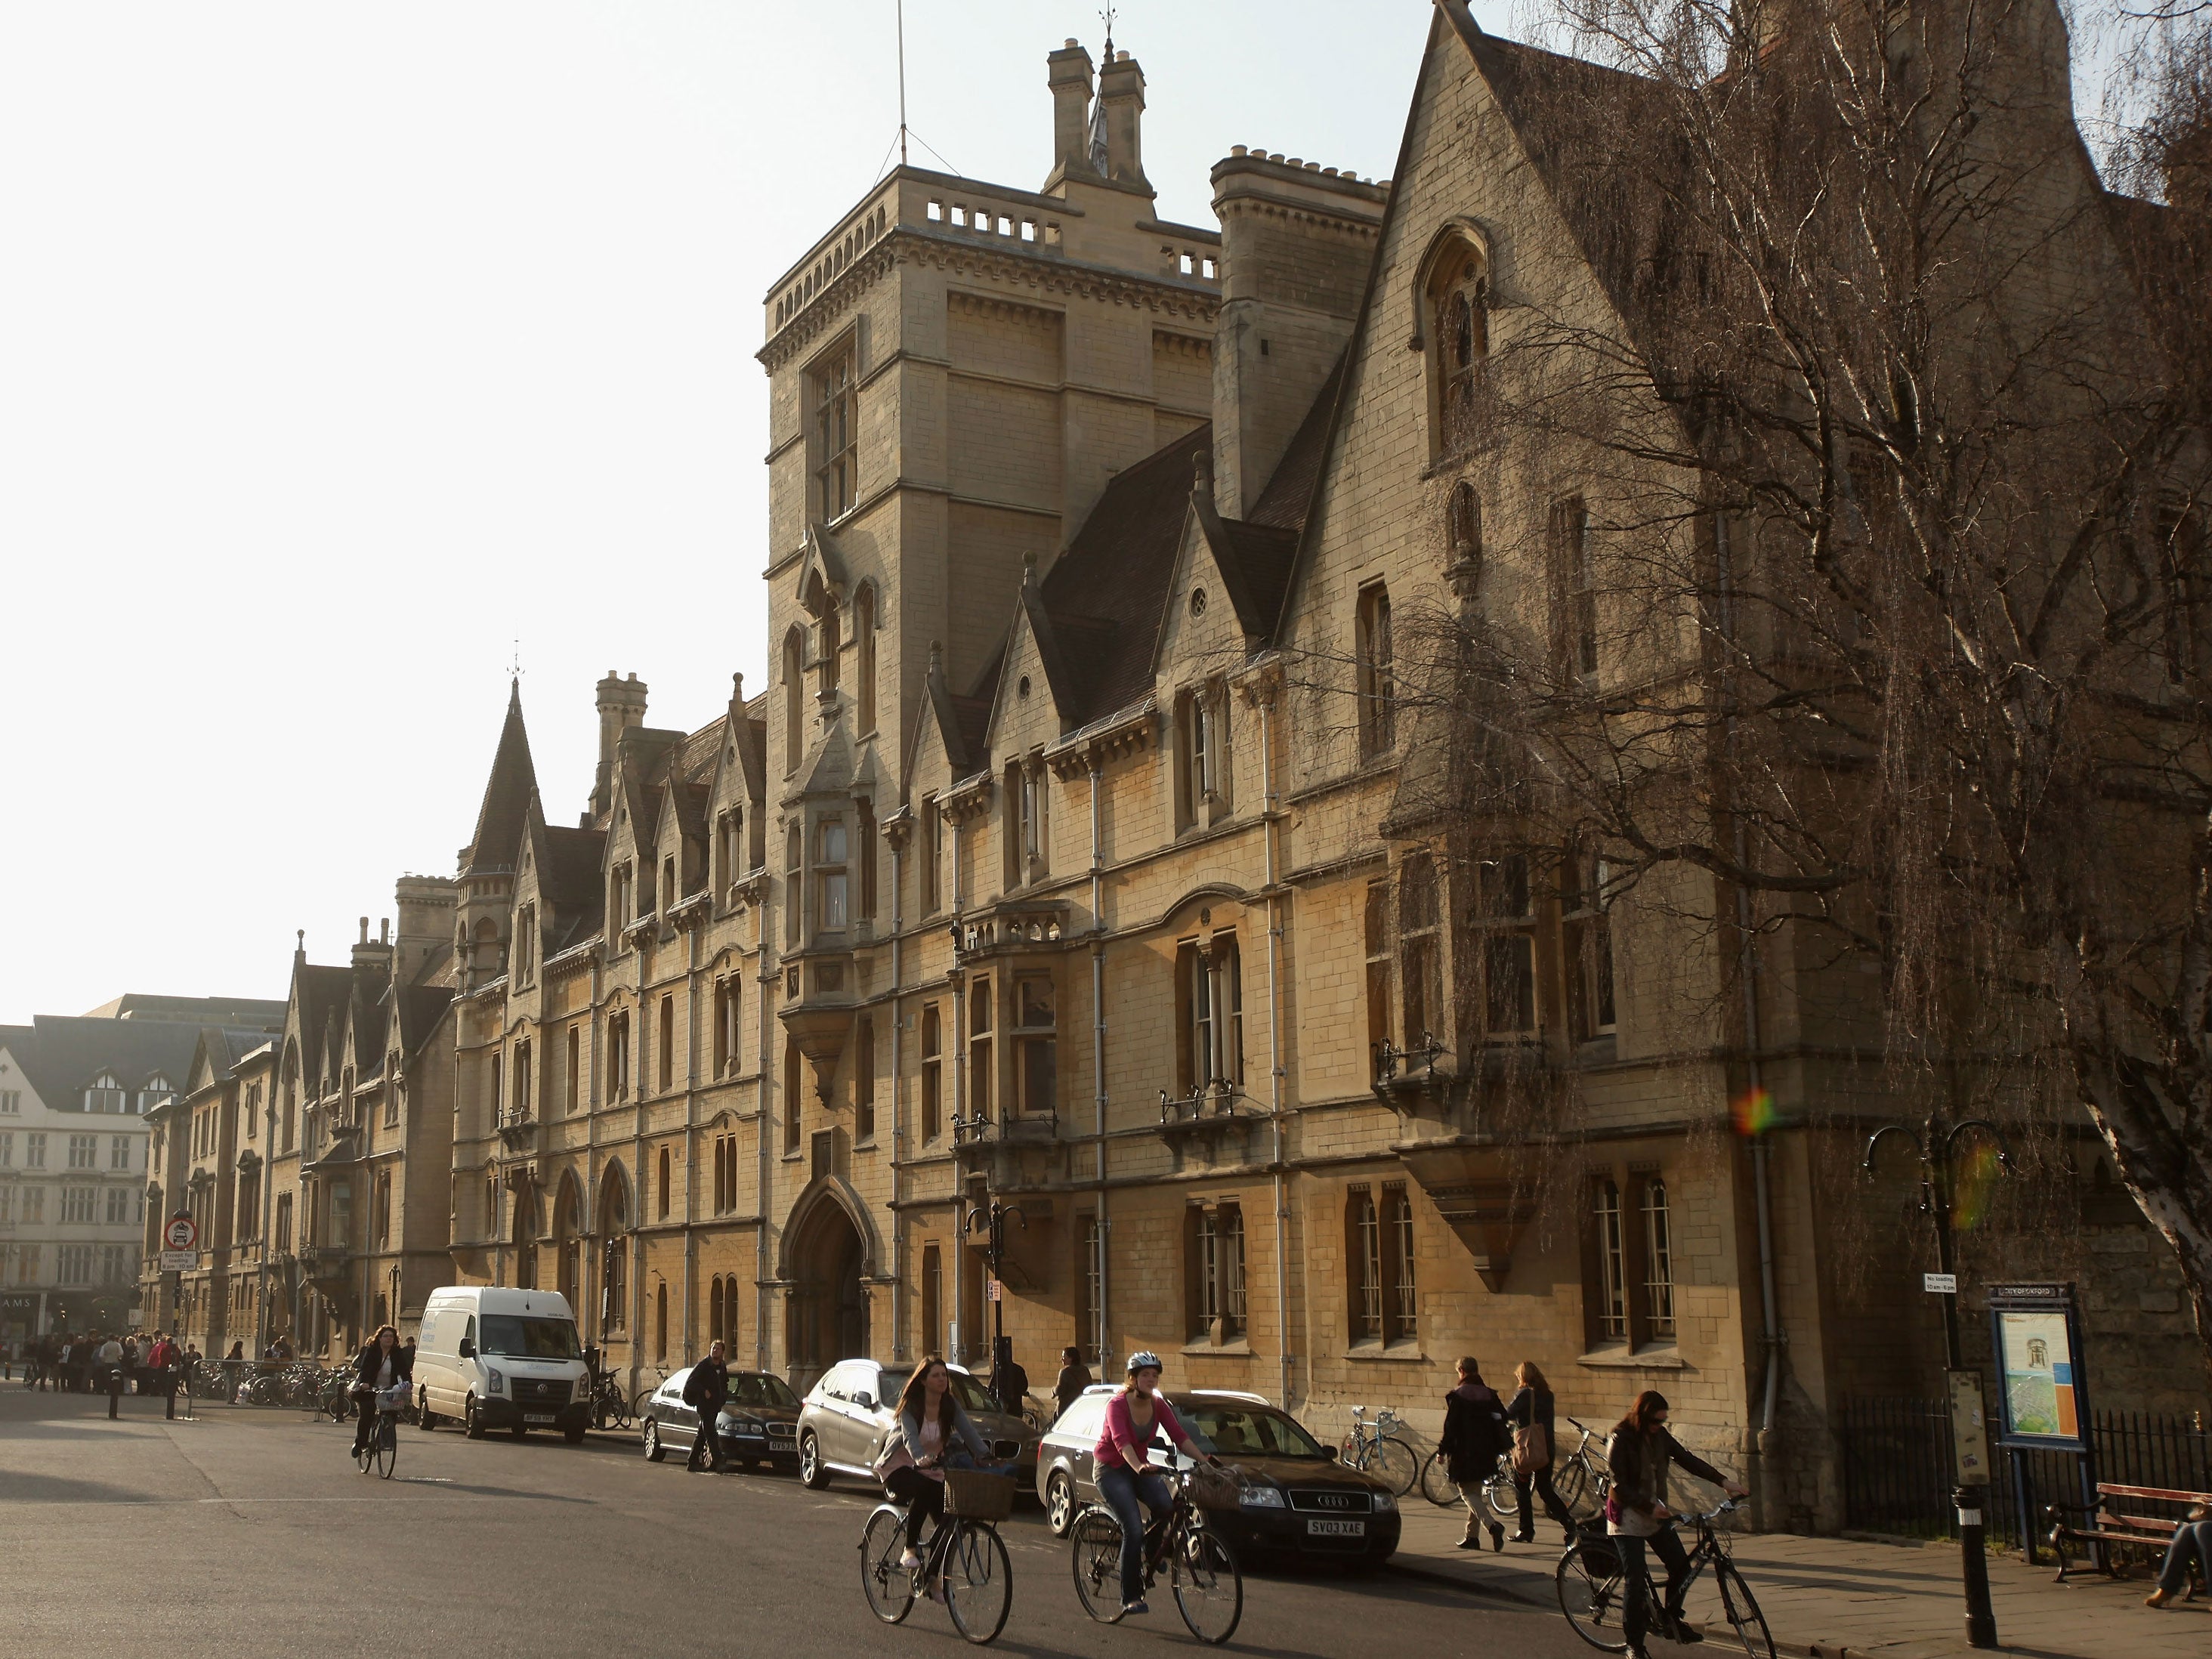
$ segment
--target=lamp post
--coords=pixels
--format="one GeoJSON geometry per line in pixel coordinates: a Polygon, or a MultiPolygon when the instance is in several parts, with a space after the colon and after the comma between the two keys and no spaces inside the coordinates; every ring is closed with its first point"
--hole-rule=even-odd
{"type": "MultiPolygon", "coordinates": [[[[1930,1112],[1917,1132],[1901,1124],[1885,1125],[1869,1138],[1863,1161],[1864,1173],[1872,1176],[1879,1148],[1888,1137],[1900,1137],[1912,1150],[1921,1167],[1919,1212],[1930,1218],[1936,1231],[1941,1285],[1936,1289],[1942,1300],[1948,1378],[1966,1377],[1956,1304],[1956,1272],[1952,1222],[1954,1192],[1954,1155],[1960,1139],[1975,1133],[1996,1143],[1999,1167],[2010,1172],[2009,1148],[2001,1130],[1987,1119],[1970,1118],[1953,1122],[1940,1107],[1930,1112]]],[[[1972,1648],[1995,1648],[1997,1641],[1986,1565],[1984,1513],[1988,1486],[1970,1471],[1953,1496],[1960,1517],[1966,1640],[1972,1648]]],[[[1980,1377],[1972,1373],[1972,1391],[1978,1404],[1980,1399],[1980,1377]]]]}

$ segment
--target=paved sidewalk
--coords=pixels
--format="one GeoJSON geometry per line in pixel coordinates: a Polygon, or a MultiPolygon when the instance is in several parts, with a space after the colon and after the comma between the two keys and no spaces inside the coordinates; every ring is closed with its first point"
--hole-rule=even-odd
{"type": "MultiPolygon", "coordinates": [[[[1973,1653],[1964,1641],[1959,1553],[1949,1545],[1915,1546],[1789,1535],[1744,1534],[1735,1540],[1735,1555],[1759,1602],[1778,1650],[1810,1659],[1924,1659],[1973,1653]]],[[[2150,1581],[2083,1577],[2057,1586],[2053,1566],[2027,1568],[2014,1556],[1992,1556],[1989,1570],[1998,1637],[2005,1651],[2048,1659],[2204,1659],[2212,1653],[2212,1601],[2179,1601],[2161,1611],[2142,1607],[2150,1581]]],[[[1553,1575],[1561,1553],[1559,1528],[1540,1521],[1538,1544],[1505,1545],[1504,1553],[1459,1551],[1465,1511],[1439,1510],[1422,1500],[1417,1490],[1403,1499],[1403,1538],[1395,1565],[1481,1591],[1557,1609],[1553,1575]]],[[[1702,1581],[1687,1609],[1693,1620],[1717,1617],[1717,1602],[1702,1581]]],[[[1678,1650],[1655,1639],[1654,1659],[1678,1650]]]]}

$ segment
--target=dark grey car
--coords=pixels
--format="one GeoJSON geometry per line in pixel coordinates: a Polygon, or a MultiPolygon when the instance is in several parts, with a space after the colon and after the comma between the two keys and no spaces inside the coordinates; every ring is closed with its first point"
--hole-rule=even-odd
{"type": "MultiPolygon", "coordinates": [[[[729,1395],[718,1419],[720,1454],[726,1461],[795,1471],[798,1465],[796,1426],[801,1403],[782,1378],[772,1373],[732,1370],[728,1375],[729,1395]]],[[[661,1462],[670,1447],[688,1452],[695,1444],[698,1431],[698,1413],[683,1399],[691,1368],[687,1367],[667,1378],[647,1401],[641,1431],[644,1453],[649,1461],[661,1462]]]]}

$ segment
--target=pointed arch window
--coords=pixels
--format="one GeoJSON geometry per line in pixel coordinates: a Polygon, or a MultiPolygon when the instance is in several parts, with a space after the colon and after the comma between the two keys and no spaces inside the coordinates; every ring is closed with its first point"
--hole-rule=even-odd
{"type": "Polygon", "coordinates": [[[1474,441],[1482,370],[1490,349],[1489,313],[1491,300],[1486,256],[1466,232],[1450,233],[1431,257],[1423,295],[1424,328],[1431,388],[1432,450],[1437,454],[1456,453],[1474,441]]]}
{"type": "Polygon", "coordinates": [[[877,726],[876,649],[877,599],[873,586],[863,585],[853,602],[853,625],[855,651],[855,730],[863,736],[873,732],[877,726]]]}
{"type": "Polygon", "coordinates": [[[803,630],[795,624],[786,635],[782,653],[782,673],[784,700],[784,756],[786,774],[795,770],[803,757],[805,744],[805,638],[803,630]]]}
{"type": "Polygon", "coordinates": [[[842,643],[841,622],[836,601],[826,594],[822,597],[819,620],[821,690],[825,692],[836,690],[839,686],[842,643]]]}

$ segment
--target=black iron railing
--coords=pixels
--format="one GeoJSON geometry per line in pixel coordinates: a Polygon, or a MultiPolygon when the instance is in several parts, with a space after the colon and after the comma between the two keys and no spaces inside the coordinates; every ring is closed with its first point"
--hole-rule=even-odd
{"type": "MultiPolygon", "coordinates": [[[[1957,1514],[1951,1500],[1956,1480],[1948,1401],[1942,1400],[1891,1397],[1856,1399],[1845,1407],[1839,1426],[1847,1526],[1856,1529],[1931,1538],[1957,1536],[1957,1514]]],[[[2201,1415],[2098,1410],[2091,1414],[2095,1478],[2099,1481],[2212,1492],[2212,1438],[2201,1415]]],[[[2068,1454],[2037,1451],[2025,1455],[2030,1527],[2039,1537],[2048,1531],[2040,1511],[2044,1504],[2079,1501],[2081,1475],[2078,1460],[2068,1454]]],[[[1993,1447],[1994,1490],[1985,1521],[1991,1540],[2016,1549],[2021,1544],[2022,1504],[2011,1454],[1993,1447]]]]}

